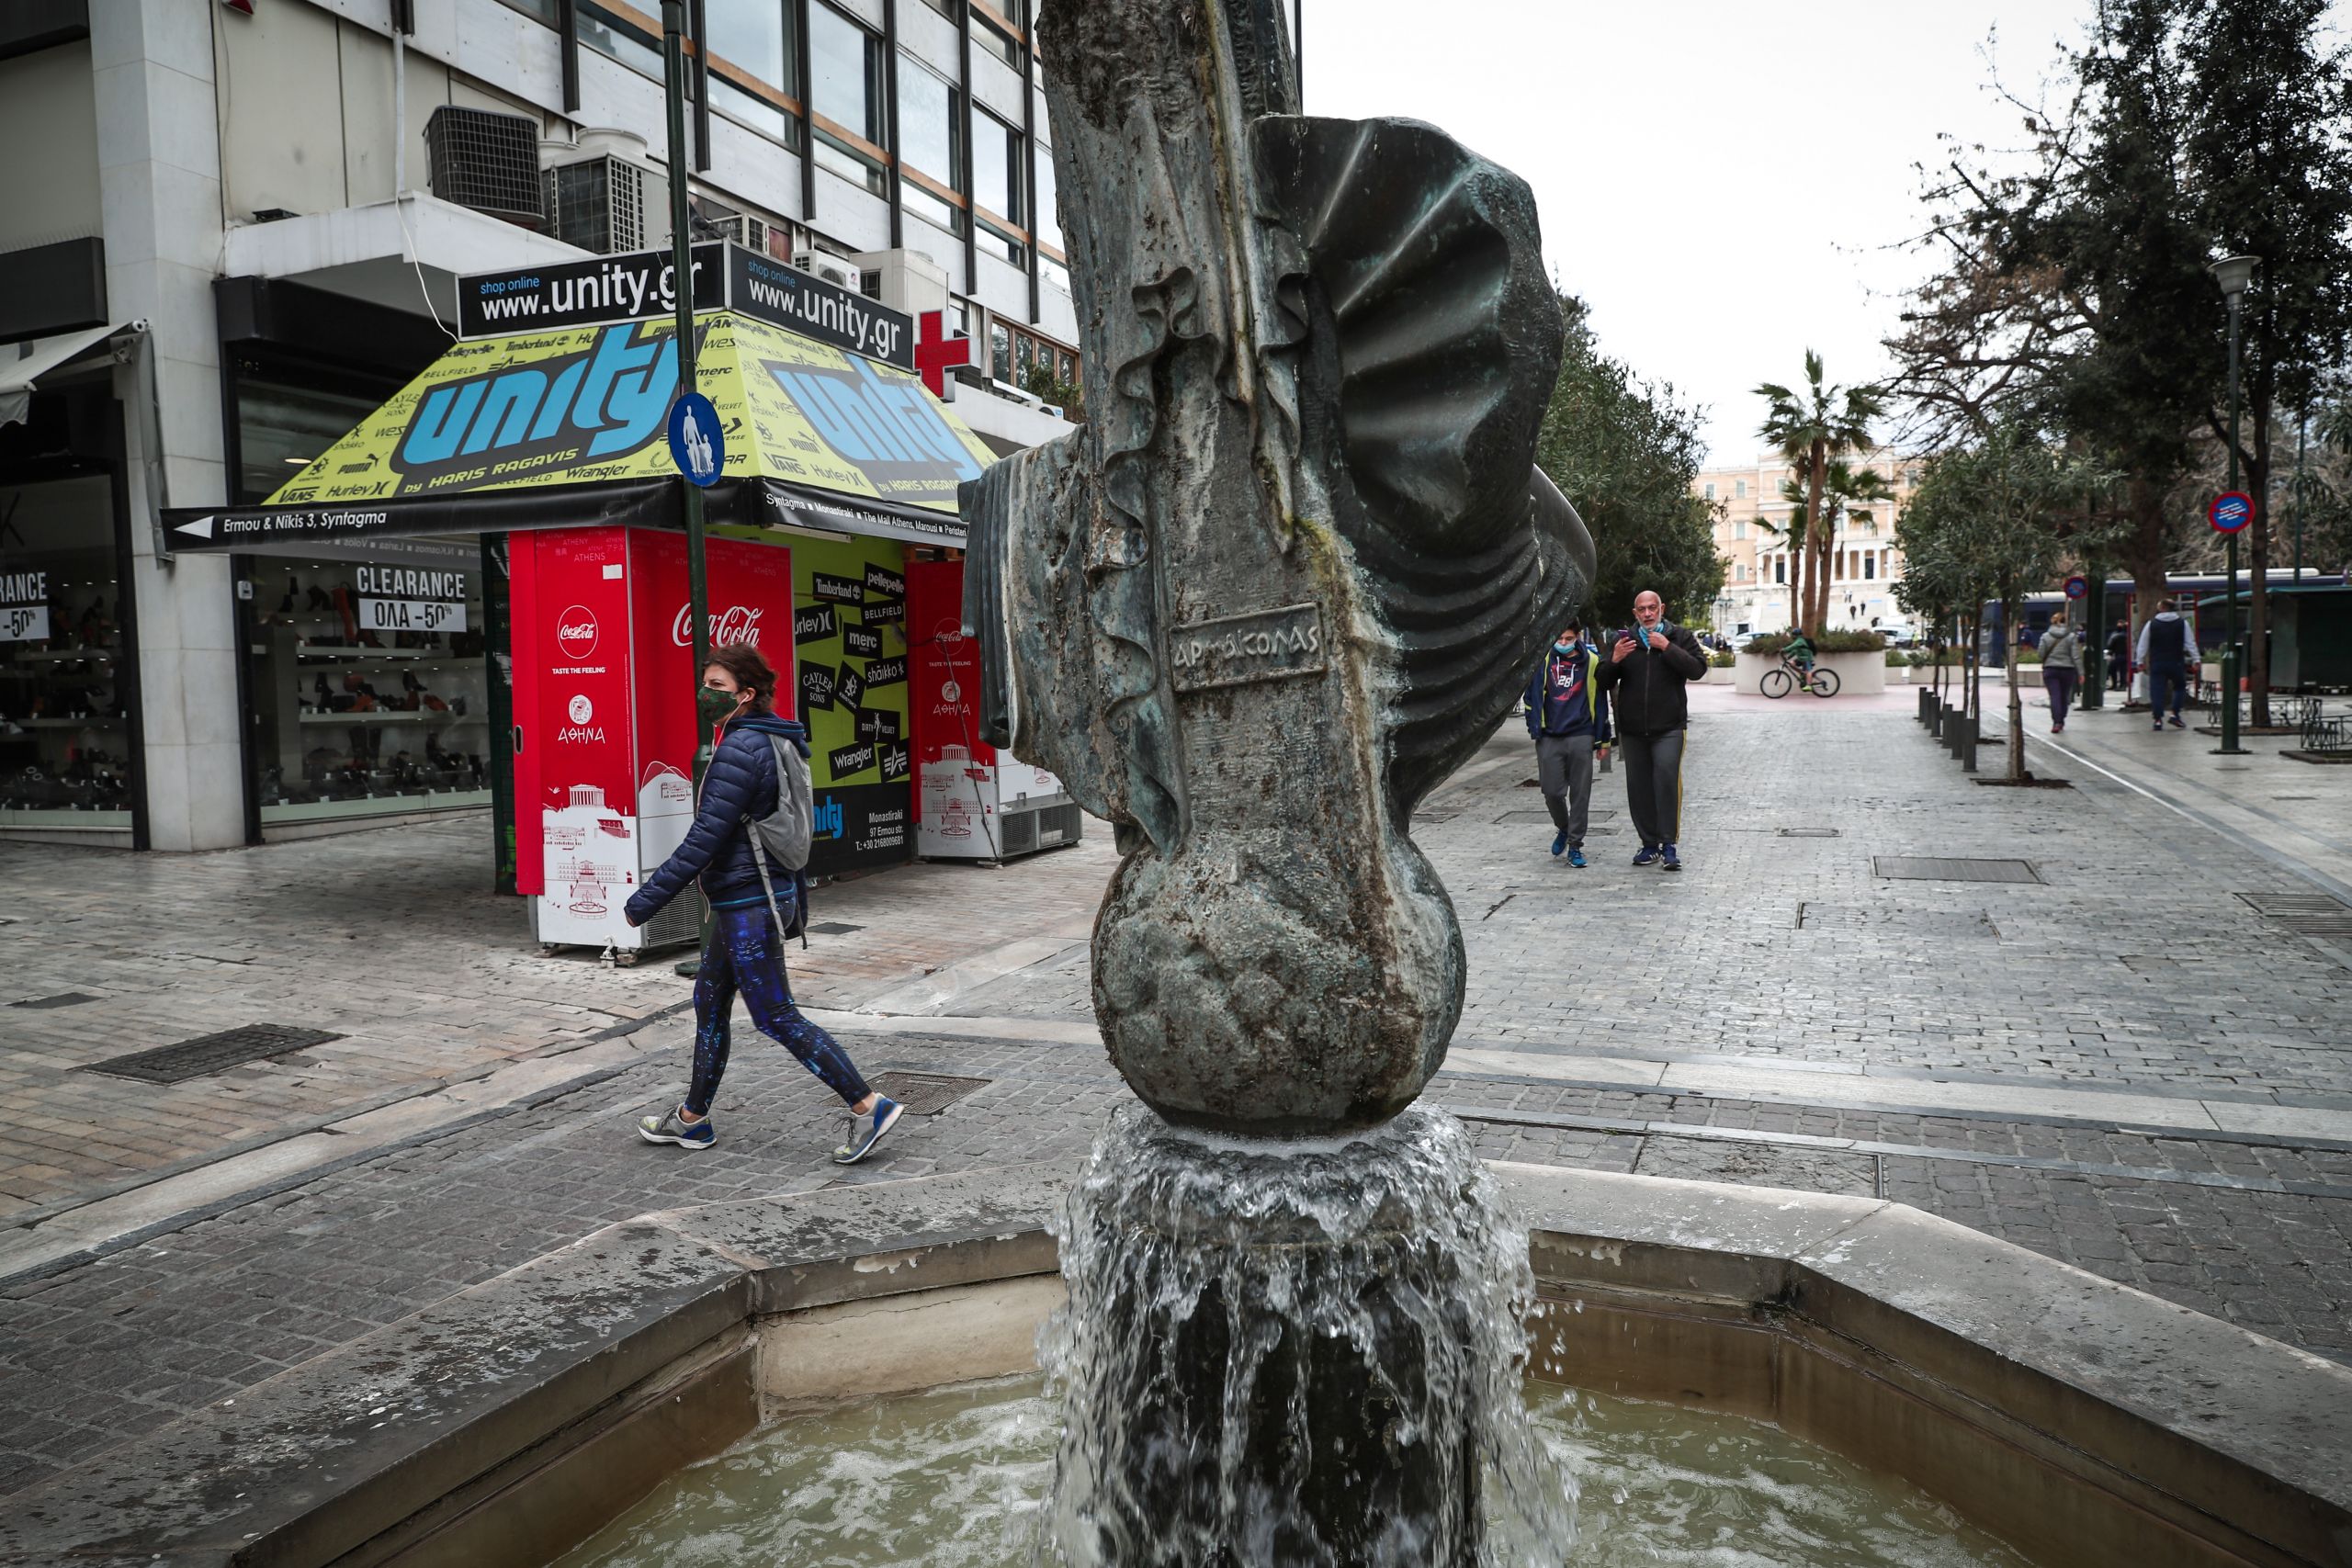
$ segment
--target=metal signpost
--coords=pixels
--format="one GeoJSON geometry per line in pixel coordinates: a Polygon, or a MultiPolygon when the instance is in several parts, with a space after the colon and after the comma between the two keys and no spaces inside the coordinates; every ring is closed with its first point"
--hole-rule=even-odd
{"type": "Polygon", "coordinates": [[[2062,587],[2071,607],[2070,615],[2082,639],[2080,705],[2086,712],[2100,705],[2099,697],[2104,679],[2101,645],[2097,640],[2101,606],[2088,604],[2093,592],[2092,579],[2086,574],[2077,574],[2067,578],[2062,587]]]}
{"type": "MultiPolygon", "coordinates": [[[[688,169],[684,107],[685,0],[662,0],[668,173],[672,214],[673,283],[675,300],[675,340],[678,385],[682,396],[696,394],[694,298],[688,169]]],[[[695,682],[698,688],[708,656],[708,600],[704,506],[701,487],[683,467],[681,483],[687,537],[690,615],[695,682]]],[[[716,418],[709,424],[716,441],[716,418]]]]}
{"type": "MultiPolygon", "coordinates": [[[[2238,565],[2238,535],[2253,519],[2253,498],[2233,489],[2216,497],[2208,509],[2211,526],[2226,536],[2225,639],[2221,664],[2223,704],[2222,710],[2222,743],[2216,751],[2227,755],[2245,754],[2238,743],[2237,620],[2234,601],[2238,565]]],[[[2236,481],[2236,454],[2233,441],[2231,457],[2232,483],[2236,481]]]]}

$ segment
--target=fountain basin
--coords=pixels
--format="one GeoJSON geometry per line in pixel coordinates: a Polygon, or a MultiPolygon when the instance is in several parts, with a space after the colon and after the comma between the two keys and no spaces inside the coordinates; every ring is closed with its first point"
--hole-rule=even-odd
{"type": "MultiPolygon", "coordinates": [[[[610,1227],[22,1494],[0,1526],[0,1561],[359,1565],[546,1562],[587,1537],[680,1465],[722,1451],[780,1410],[808,1398],[910,1391],[1025,1370],[1036,1325],[1059,1299],[1056,1247],[1045,1228],[1076,1167],[1058,1163],[662,1213],[610,1227]]],[[[1757,1416],[1914,1483],[2035,1559],[2073,1565],[2352,1563],[2352,1371],[1893,1202],[1549,1168],[1502,1165],[1495,1170],[1528,1223],[1542,1299],[1534,1322],[1536,1373],[1612,1393],[1757,1416]]]]}

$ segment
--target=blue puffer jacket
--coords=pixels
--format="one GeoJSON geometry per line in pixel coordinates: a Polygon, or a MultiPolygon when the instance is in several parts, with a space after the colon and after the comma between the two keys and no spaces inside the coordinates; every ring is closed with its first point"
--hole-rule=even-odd
{"type": "MultiPolygon", "coordinates": [[[[627,917],[641,926],[698,878],[706,898],[713,908],[744,908],[765,900],[746,824],[774,815],[779,800],[779,778],[770,736],[785,736],[806,756],[808,750],[804,726],[766,715],[752,715],[728,722],[703,781],[696,816],[683,842],[626,904],[627,917]]],[[[793,921],[797,876],[771,864],[778,904],[788,925],[793,921]]]]}

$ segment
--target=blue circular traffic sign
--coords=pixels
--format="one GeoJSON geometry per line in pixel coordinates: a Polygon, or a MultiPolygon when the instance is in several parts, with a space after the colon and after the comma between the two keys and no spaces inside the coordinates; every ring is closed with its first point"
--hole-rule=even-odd
{"type": "Polygon", "coordinates": [[[2234,534],[2245,528],[2252,519],[2254,508],[2253,497],[2244,492],[2231,491],[2219,494],[2209,506],[2209,521],[2215,531],[2224,534],[2234,534]]]}
{"type": "Polygon", "coordinates": [[[717,411],[709,400],[699,393],[689,392],[680,397],[673,406],[668,427],[670,449],[677,469],[697,486],[709,486],[721,477],[725,462],[723,436],[717,411]]]}
{"type": "Polygon", "coordinates": [[[2068,578],[2064,584],[2064,593],[2068,600],[2081,600],[2089,596],[2090,583],[2085,576],[2075,575],[2068,578]]]}

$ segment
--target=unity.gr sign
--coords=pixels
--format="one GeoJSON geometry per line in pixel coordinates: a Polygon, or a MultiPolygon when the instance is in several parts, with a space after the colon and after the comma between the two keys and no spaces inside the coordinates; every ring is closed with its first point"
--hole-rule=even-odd
{"type": "MultiPolygon", "coordinates": [[[[664,250],[460,277],[459,337],[471,339],[571,327],[668,320],[675,315],[677,304],[672,254],[664,250]]],[[[915,366],[912,317],[732,242],[693,246],[692,264],[695,310],[732,310],[813,340],[910,371],[915,366]]]]}

